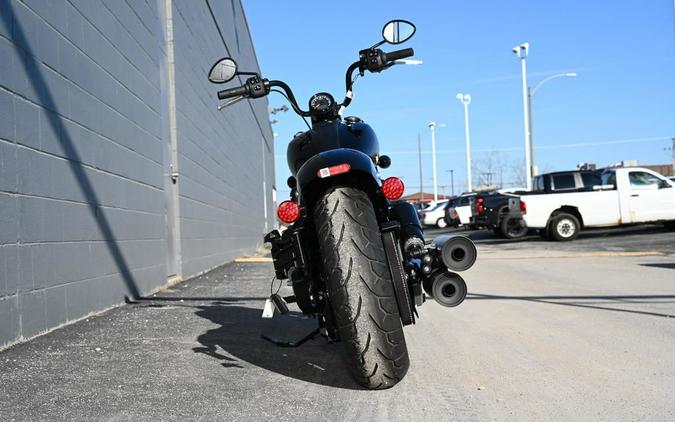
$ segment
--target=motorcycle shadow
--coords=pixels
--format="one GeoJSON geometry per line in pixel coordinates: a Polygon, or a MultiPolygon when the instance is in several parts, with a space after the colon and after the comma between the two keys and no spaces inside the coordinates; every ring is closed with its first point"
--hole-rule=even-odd
{"type": "Polygon", "coordinates": [[[196,353],[202,353],[220,360],[223,368],[244,368],[241,361],[246,362],[288,377],[321,385],[349,389],[361,389],[349,375],[348,369],[342,359],[342,348],[340,344],[331,344],[324,338],[318,335],[313,339],[296,348],[279,347],[261,338],[261,334],[292,341],[302,338],[318,326],[315,319],[305,318],[300,312],[290,312],[285,315],[275,315],[273,319],[261,319],[261,309],[238,306],[223,305],[201,306],[195,314],[220,326],[201,334],[197,339],[202,346],[193,348],[196,353]],[[225,350],[232,358],[221,352],[225,350]]]}

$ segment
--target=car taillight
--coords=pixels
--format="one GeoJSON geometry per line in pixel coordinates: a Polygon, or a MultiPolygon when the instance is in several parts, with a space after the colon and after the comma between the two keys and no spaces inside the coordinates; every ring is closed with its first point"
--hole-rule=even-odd
{"type": "Polygon", "coordinates": [[[480,198],[480,197],[476,199],[476,210],[479,215],[483,213],[485,210],[484,202],[484,198],[480,198]]]}
{"type": "Polygon", "coordinates": [[[520,210],[521,214],[525,214],[527,213],[527,209],[526,204],[525,202],[521,200],[520,203],[520,210]]]}
{"type": "Polygon", "coordinates": [[[329,177],[348,172],[352,168],[348,163],[341,164],[325,168],[318,170],[317,175],[320,178],[324,178],[329,177]]]}
{"type": "Polygon", "coordinates": [[[292,201],[287,200],[278,205],[277,212],[278,217],[283,223],[290,224],[296,222],[299,218],[301,213],[298,204],[292,201]]]}
{"type": "Polygon", "coordinates": [[[382,186],[382,192],[385,197],[390,200],[394,200],[398,199],[403,195],[405,188],[404,184],[402,180],[396,177],[390,177],[385,179],[382,186]]]}

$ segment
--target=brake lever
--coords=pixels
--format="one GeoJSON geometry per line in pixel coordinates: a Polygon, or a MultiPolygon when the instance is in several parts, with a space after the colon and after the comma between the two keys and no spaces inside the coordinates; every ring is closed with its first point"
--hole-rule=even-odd
{"type": "Polygon", "coordinates": [[[229,100],[224,103],[217,106],[217,110],[220,111],[224,108],[234,104],[244,99],[246,97],[242,96],[238,96],[240,97],[236,97],[229,100]]]}

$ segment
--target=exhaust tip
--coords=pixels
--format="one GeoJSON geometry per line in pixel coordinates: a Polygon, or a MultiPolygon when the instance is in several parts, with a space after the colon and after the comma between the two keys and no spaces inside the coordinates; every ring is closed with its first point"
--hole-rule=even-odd
{"type": "Polygon", "coordinates": [[[441,305],[447,307],[455,307],[462,303],[466,297],[467,293],[467,287],[465,282],[462,277],[457,274],[450,272],[438,273],[432,280],[428,280],[432,283],[425,283],[424,287],[426,292],[436,301],[441,305]]]}
{"type": "Polygon", "coordinates": [[[442,261],[451,271],[463,271],[467,270],[473,266],[476,260],[477,254],[476,248],[472,241],[466,237],[462,236],[456,236],[449,239],[443,243],[440,251],[442,261]]]}

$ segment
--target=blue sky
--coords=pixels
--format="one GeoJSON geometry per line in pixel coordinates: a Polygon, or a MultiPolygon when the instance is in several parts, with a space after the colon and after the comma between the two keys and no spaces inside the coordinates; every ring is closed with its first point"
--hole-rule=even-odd
{"type": "MultiPolygon", "coordinates": [[[[402,46],[384,46],[384,51],[407,47],[415,48],[415,58],[425,61],[422,66],[398,66],[379,74],[368,74],[355,85],[356,97],[346,114],[362,117],[377,132],[382,154],[391,155],[393,165],[382,174],[403,176],[408,194],[419,189],[417,134],[422,133],[425,190],[431,186],[430,119],[448,125],[437,130],[437,154],[440,191],[450,192],[449,170],[454,169],[456,191],[466,184],[463,108],[455,96],[460,91],[471,95],[470,122],[474,173],[485,172],[490,160],[502,166],[492,168],[505,183],[513,182],[514,170],[525,160],[520,65],[511,47],[529,41],[528,82],[532,86],[550,74],[576,71],[578,77],[552,80],[538,91],[532,104],[536,162],[541,170],[561,170],[573,168],[580,162],[593,162],[602,165],[626,159],[637,159],[642,164],[670,163],[670,138],[675,136],[675,37],[672,0],[633,0],[501,1],[497,0],[416,2],[405,1],[353,2],[284,1],[270,2],[244,0],[244,7],[264,77],[287,81],[304,108],[311,94],[326,90],[339,99],[344,93],[344,73],[347,66],[357,59],[358,51],[379,40],[383,23],[392,18],[408,19],[417,25],[417,34],[402,46]]],[[[296,115],[290,112],[276,116],[277,187],[283,199],[289,174],[285,159],[286,146],[294,133],[306,127],[296,115]]],[[[286,102],[280,95],[269,96],[270,105],[278,107],[286,102]]]]}

